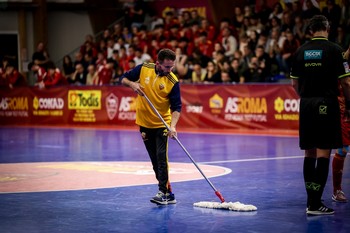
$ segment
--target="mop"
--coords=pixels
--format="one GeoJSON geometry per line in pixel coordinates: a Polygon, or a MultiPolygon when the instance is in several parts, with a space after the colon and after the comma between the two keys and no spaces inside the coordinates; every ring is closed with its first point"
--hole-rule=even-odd
{"type": "MultiPolygon", "coordinates": [[[[257,207],[253,205],[248,205],[238,202],[225,202],[225,200],[221,193],[218,191],[212,183],[205,175],[201,169],[194,160],[190,154],[180,141],[175,135],[174,138],[189,158],[198,170],[208,183],[214,191],[216,195],[220,200],[222,202],[213,202],[203,201],[194,203],[193,206],[202,208],[219,209],[224,209],[234,211],[243,211],[241,212],[250,211],[256,211],[257,207]]],[[[158,111],[146,95],[142,92],[143,97],[145,98],[153,110],[166,127],[168,131],[171,131],[170,128],[158,111]]]]}

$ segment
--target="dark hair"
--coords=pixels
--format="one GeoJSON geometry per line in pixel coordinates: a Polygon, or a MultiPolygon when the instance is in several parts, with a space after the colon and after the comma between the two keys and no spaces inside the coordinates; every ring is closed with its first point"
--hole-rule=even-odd
{"type": "Polygon", "coordinates": [[[157,56],[157,60],[160,62],[162,62],[166,59],[173,61],[175,61],[176,57],[175,51],[174,53],[172,50],[168,49],[163,49],[161,50],[160,50],[157,56]]]}
{"type": "Polygon", "coordinates": [[[49,69],[56,69],[56,65],[55,64],[53,61],[48,61],[46,64],[46,68],[49,69]]]}
{"type": "Polygon", "coordinates": [[[329,30],[330,27],[328,19],[323,15],[314,15],[310,20],[309,24],[309,28],[314,34],[314,32],[325,31],[329,30]]]}
{"type": "Polygon", "coordinates": [[[207,37],[207,32],[205,31],[201,31],[203,32],[200,32],[199,36],[202,36],[207,37]]]}
{"type": "Polygon", "coordinates": [[[31,70],[34,65],[34,62],[31,62],[29,63],[27,68],[29,69],[27,70],[31,70]]]}
{"type": "Polygon", "coordinates": [[[115,62],[116,61],[111,58],[108,58],[106,61],[106,63],[113,63],[114,65],[115,62]]]}

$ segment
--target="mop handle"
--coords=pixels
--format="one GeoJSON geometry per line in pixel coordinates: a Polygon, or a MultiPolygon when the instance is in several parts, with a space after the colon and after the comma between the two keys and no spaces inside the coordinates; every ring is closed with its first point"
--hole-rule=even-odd
{"type": "MultiPolygon", "coordinates": [[[[174,138],[190,159],[192,162],[196,167],[201,174],[206,180],[215,192],[215,193],[221,201],[221,202],[225,202],[224,198],[223,197],[220,192],[216,189],[209,179],[208,179],[200,168],[194,160],[190,154],[180,141],[175,135],[174,138]]],[[[149,99],[145,94],[146,93],[142,93],[145,98],[153,110],[157,115],[159,118],[163,123],[169,132],[170,130],[171,132],[170,128],[158,111],[149,99]]]]}

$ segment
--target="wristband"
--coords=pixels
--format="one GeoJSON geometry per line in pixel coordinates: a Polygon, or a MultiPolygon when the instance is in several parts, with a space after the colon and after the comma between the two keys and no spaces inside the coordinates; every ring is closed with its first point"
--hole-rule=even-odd
{"type": "Polygon", "coordinates": [[[350,110],[350,100],[346,100],[345,102],[345,106],[346,110],[350,110]]]}

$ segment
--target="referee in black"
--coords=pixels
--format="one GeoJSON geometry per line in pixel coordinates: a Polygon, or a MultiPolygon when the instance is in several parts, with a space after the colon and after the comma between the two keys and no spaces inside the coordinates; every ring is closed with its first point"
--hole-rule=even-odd
{"type": "Polygon", "coordinates": [[[337,96],[339,95],[338,82],[342,85],[346,103],[346,114],[350,117],[350,72],[348,63],[342,56],[342,48],[334,43],[328,41],[328,36],[330,27],[329,22],[325,16],[321,15],[316,15],[309,21],[309,29],[314,37],[311,40],[300,47],[294,55],[290,77],[294,88],[300,97],[299,138],[299,145],[302,150],[305,150],[305,155],[303,169],[304,180],[307,193],[307,209],[306,211],[308,215],[323,215],[334,214],[334,210],[325,206],[321,200],[324,188],[326,184],[328,175],[331,150],[342,147],[340,112],[337,96]]]}

